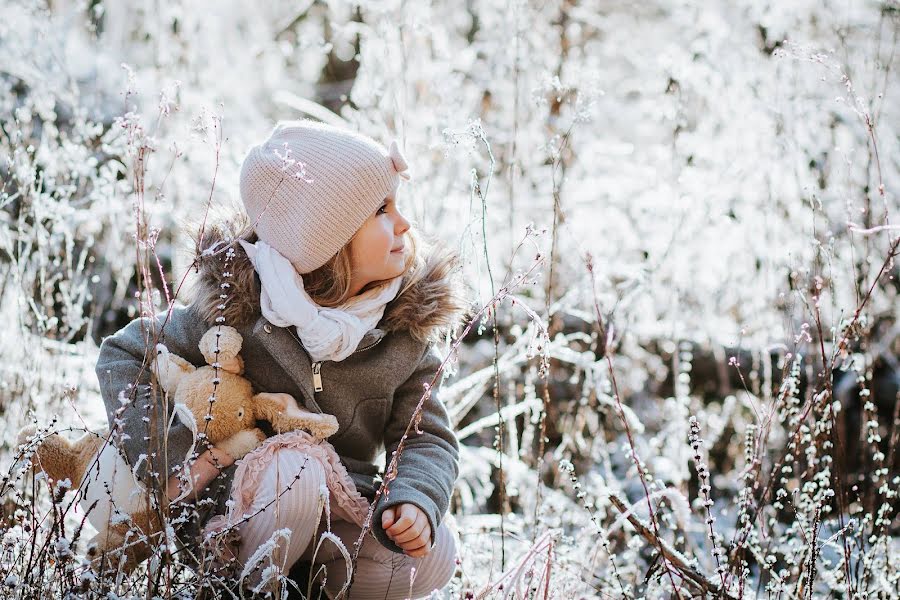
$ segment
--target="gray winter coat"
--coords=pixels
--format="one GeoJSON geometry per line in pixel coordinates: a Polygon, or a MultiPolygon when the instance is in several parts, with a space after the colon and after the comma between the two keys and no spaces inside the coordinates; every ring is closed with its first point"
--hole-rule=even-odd
{"type": "MultiPolygon", "coordinates": [[[[155,352],[155,335],[170,351],[199,366],[205,362],[197,346],[201,337],[220,316],[243,336],[244,376],[250,380],[256,392],[287,392],[309,410],[335,415],[340,429],[329,439],[360,493],[371,500],[381,483],[381,472],[372,462],[384,448],[389,462],[427,385],[431,382],[442,359],[434,343],[440,332],[455,325],[466,307],[455,272],[455,257],[437,249],[425,256],[424,276],[389,303],[379,324],[365,335],[355,352],[341,362],[313,363],[292,329],[275,327],[259,314],[259,280],[240,244],[235,244],[228,277],[223,277],[224,252],[200,261],[200,282],[193,303],[153,317],[137,319],[102,342],[96,369],[111,428],[120,427],[118,445],[143,481],[156,486],[179,468],[194,439],[190,430],[175,417],[167,430],[173,407],[150,385],[149,362],[155,352]],[[222,290],[227,291],[224,310],[220,308],[222,290]]],[[[399,503],[412,503],[424,511],[434,534],[447,510],[458,471],[458,444],[436,385],[424,405],[418,434],[413,430],[400,457],[397,478],[387,486],[388,495],[382,494],[374,512],[372,532],[386,548],[401,552],[380,527],[382,511],[399,503]]],[[[212,515],[225,513],[236,465],[231,465],[199,496],[193,521],[178,530],[182,541],[196,541],[197,534],[212,515]]],[[[201,242],[201,248],[210,248],[230,235],[221,229],[212,229],[201,242]]]]}

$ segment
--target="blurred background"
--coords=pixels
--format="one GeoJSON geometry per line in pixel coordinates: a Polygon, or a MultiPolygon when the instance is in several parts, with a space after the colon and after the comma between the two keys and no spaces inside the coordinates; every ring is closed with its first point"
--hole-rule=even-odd
{"type": "MultiPolygon", "coordinates": [[[[494,0],[434,1],[134,2],[6,0],[0,8],[0,409],[4,422],[0,468],[11,469],[15,431],[31,420],[95,428],[106,425],[93,368],[99,342],[150,306],[161,311],[191,283],[192,235],[202,223],[238,209],[238,173],[243,154],[281,119],[308,117],[347,126],[403,148],[413,179],[401,187],[400,203],[419,228],[460,250],[474,308],[488,307],[462,342],[444,385],[444,397],[464,444],[463,473],[454,503],[466,551],[449,593],[512,594],[501,574],[518,564],[556,596],[673,597],[699,589],[660,544],[659,537],[692,560],[690,567],[746,597],[832,594],[895,597],[900,573],[889,557],[898,551],[896,443],[900,345],[897,248],[900,171],[897,42],[900,8],[896,0],[847,2],[494,0]],[[656,525],[649,539],[623,513],[656,525]],[[691,447],[691,417],[703,441],[691,447]]],[[[20,569],[22,505],[30,497],[5,486],[1,571],[20,569]]]]}

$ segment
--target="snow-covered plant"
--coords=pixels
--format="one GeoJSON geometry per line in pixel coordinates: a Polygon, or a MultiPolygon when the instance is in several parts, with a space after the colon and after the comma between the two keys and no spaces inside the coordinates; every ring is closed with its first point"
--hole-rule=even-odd
{"type": "MultiPolygon", "coordinates": [[[[51,424],[47,431],[106,425],[92,369],[100,339],[133,318],[172,308],[189,280],[198,252],[227,266],[232,255],[193,246],[202,227],[239,206],[238,175],[243,152],[279,119],[310,117],[351,127],[404,148],[413,179],[402,187],[400,203],[420,228],[458,248],[478,319],[446,341],[447,369],[460,375],[444,383],[442,397],[460,434],[465,462],[453,507],[465,545],[451,593],[500,597],[893,597],[898,587],[897,472],[898,266],[897,190],[900,183],[896,49],[900,10],[894,0],[841,4],[657,0],[603,5],[580,1],[471,0],[467,2],[136,2],[8,0],[0,9],[0,410],[9,424],[3,437],[0,584],[20,596],[191,597],[198,590],[223,590],[234,566],[198,573],[187,568],[183,553],[204,551],[165,543],[132,577],[96,578],[82,560],[84,515],[73,511],[69,486],[28,477],[12,437],[26,419],[51,424]]],[[[315,178],[284,152],[285,176],[315,178]]],[[[172,528],[188,515],[166,514],[172,528]]]]}

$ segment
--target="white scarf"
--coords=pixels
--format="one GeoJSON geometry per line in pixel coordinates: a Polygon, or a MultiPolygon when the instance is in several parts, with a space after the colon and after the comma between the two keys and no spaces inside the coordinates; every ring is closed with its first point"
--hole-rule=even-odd
{"type": "Polygon", "coordinates": [[[314,302],[305,290],[301,276],[287,259],[276,250],[264,242],[258,241],[253,245],[241,239],[242,245],[260,278],[262,286],[260,303],[263,316],[277,327],[295,326],[299,338],[313,361],[329,360],[341,361],[354,352],[365,333],[375,327],[383,315],[386,304],[397,296],[402,282],[402,276],[395,277],[387,283],[357,295],[335,308],[322,307],[314,302]]]}

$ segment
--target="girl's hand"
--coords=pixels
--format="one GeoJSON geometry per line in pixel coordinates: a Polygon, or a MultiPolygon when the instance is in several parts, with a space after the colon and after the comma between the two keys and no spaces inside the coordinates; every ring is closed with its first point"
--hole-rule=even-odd
{"type": "Polygon", "coordinates": [[[382,526],[389,538],[401,548],[409,556],[416,558],[422,557],[430,552],[431,536],[431,531],[426,514],[414,504],[405,503],[386,509],[382,514],[382,526]]]}
{"type": "MultiPolygon", "coordinates": [[[[193,490],[188,499],[195,500],[198,495],[219,473],[221,468],[225,468],[235,462],[236,458],[216,447],[207,450],[199,456],[197,460],[190,465],[187,475],[193,479],[193,490]]],[[[171,475],[167,483],[167,496],[170,501],[174,501],[182,492],[178,475],[171,475]]]]}

